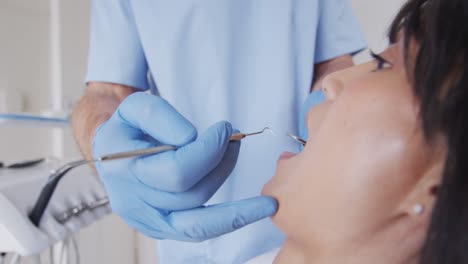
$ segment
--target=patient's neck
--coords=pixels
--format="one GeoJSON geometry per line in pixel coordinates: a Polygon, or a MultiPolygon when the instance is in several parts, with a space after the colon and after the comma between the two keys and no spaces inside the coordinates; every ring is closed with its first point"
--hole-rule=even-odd
{"type": "Polygon", "coordinates": [[[325,247],[317,247],[304,244],[290,239],[287,239],[280,252],[276,258],[273,264],[326,264],[330,263],[337,264],[372,264],[376,263],[383,264],[412,264],[418,263],[419,244],[415,244],[414,241],[401,241],[390,238],[383,237],[370,240],[364,243],[360,243],[348,241],[341,244],[325,247]]]}

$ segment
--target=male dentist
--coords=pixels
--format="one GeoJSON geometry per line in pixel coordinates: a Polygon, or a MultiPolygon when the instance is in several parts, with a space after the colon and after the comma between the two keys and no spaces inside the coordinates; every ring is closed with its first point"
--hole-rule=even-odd
{"type": "Polygon", "coordinates": [[[73,123],[75,137],[85,157],[166,144],[178,146],[177,150],[149,156],[100,164],[96,168],[107,190],[113,211],[134,228],[158,241],[160,263],[241,263],[281,245],[283,236],[267,218],[277,211],[277,203],[272,197],[258,196],[263,185],[273,174],[279,153],[286,148],[299,151],[299,145],[282,134],[287,132],[298,133],[301,106],[305,100],[304,112],[321,99],[320,80],[326,74],[352,65],[351,54],[365,47],[357,22],[347,0],[93,0],[91,38],[86,91],[74,110],[73,123]],[[267,126],[275,130],[279,136],[265,134],[243,139],[242,144],[228,140],[235,131],[252,132],[267,126]],[[141,92],[151,90],[151,94],[141,92]]]}

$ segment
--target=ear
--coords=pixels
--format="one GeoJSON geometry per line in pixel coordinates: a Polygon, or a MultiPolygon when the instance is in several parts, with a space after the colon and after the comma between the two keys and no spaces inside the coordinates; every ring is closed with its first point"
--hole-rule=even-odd
{"type": "Polygon", "coordinates": [[[423,174],[420,179],[402,204],[402,208],[401,208],[405,215],[417,219],[426,219],[431,215],[437,196],[437,192],[441,182],[444,166],[444,162],[441,160],[430,166],[423,174]]]}

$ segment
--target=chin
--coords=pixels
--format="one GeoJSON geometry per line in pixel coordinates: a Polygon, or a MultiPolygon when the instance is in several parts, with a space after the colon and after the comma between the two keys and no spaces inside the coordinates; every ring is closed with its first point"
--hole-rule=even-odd
{"type": "Polygon", "coordinates": [[[275,225],[279,227],[278,224],[280,223],[279,219],[281,219],[282,218],[278,216],[281,215],[281,204],[282,206],[281,200],[278,195],[277,188],[275,188],[275,184],[271,180],[265,184],[263,188],[261,193],[262,195],[274,197],[277,200],[278,204],[278,210],[272,217],[271,215],[271,219],[275,225]]]}
{"type": "Polygon", "coordinates": [[[278,218],[282,218],[281,217],[277,217],[280,215],[282,201],[281,196],[281,187],[282,185],[279,180],[280,177],[278,177],[277,172],[263,187],[261,193],[262,195],[274,197],[278,202],[278,212],[274,215],[271,218],[274,223],[278,226],[278,218]]]}
{"type": "Polygon", "coordinates": [[[279,201],[278,197],[279,199],[280,194],[284,188],[288,185],[288,177],[286,177],[290,172],[290,170],[286,160],[279,159],[277,163],[277,164],[274,176],[264,185],[261,194],[271,196],[275,198],[279,201]]]}
{"type": "Polygon", "coordinates": [[[272,196],[275,197],[274,194],[274,192],[272,192],[271,181],[271,180],[264,184],[262,190],[262,195],[272,196]]]}
{"type": "Polygon", "coordinates": [[[271,196],[277,198],[275,195],[275,186],[273,178],[267,182],[263,187],[261,193],[262,195],[271,196]]]}
{"type": "Polygon", "coordinates": [[[263,186],[261,194],[264,195],[271,196],[277,198],[278,191],[280,184],[278,179],[280,178],[278,174],[279,168],[279,163],[276,169],[275,175],[263,186]]]}

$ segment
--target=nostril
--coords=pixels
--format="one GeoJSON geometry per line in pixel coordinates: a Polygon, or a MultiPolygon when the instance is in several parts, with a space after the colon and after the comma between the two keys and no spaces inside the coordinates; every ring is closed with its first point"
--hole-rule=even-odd
{"type": "Polygon", "coordinates": [[[327,99],[332,100],[336,98],[340,93],[342,89],[343,85],[342,81],[340,79],[336,78],[329,78],[324,84],[323,89],[327,99]]]}
{"type": "Polygon", "coordinates": [[[341,89],[343,85],[343,83],[341,79],[342,75],[338,72],[334,72],[325,76],[322,82],[322,88],[327,97],[327,98],[331,99],[335,98],[337,94],[341,89]]]}

